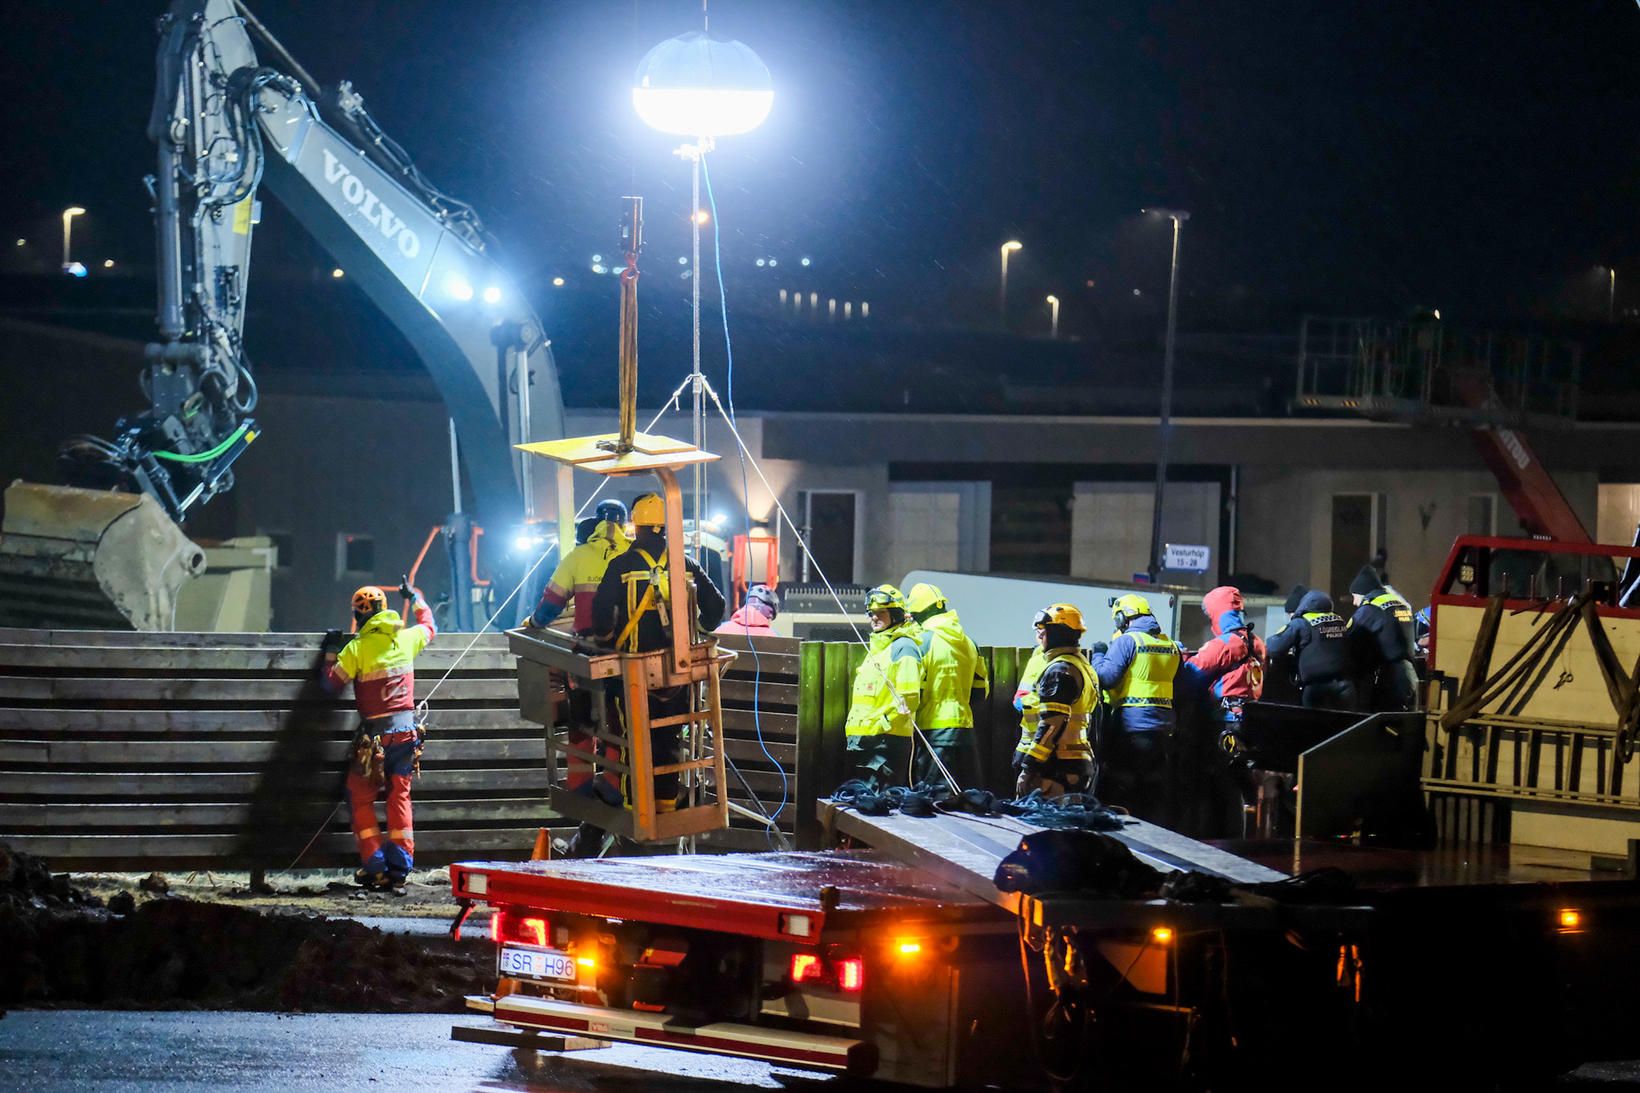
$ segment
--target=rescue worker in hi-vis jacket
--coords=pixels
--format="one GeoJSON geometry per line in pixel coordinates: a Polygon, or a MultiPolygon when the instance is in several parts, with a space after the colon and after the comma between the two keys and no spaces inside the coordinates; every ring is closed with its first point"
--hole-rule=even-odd
{"type": "MultiPolygon", "coordinates": [[[[636,535],[628,549],[609,562],[592,603],[592,624],[599,641],[623,653],[643,653],[668,647],[674,625],[687,626],[691,641],[698,631],[713,631],[722,621],[726,607],[723,596],[694,559],[686,557],[686,579],[692,581],[694,603],[699,619],[672,620],[664,503],[660,495],[648,494],[636,499],[630,514],[636,535]]],[[[648,712],[652,721],[689,713],[689,691],[686,685],[648,691],[648,712]]],[[[650,730],[651,758],[656,766],[676,763],[683,725],[675,724],[650,730]]],[[[655,776],[654,787],[657,811],[674,810],[681,780],[678,771],[655,776]]],[[[609,692],[624,728],[626,721],[617,679],[609,692]]]]}
{"type": "Polygon", "coordinates": [[[363,586],[351,597],[356,632],[349,640],[337,630],[326,633],[323,682],[332,693],[339,693],[351,682],[363,727],[355,738],[354,753],[346,783],[351,812],[351,824],[361,862],[354,879],[365,886],[401,890],[415,860],[410,780],[418,767],[424,737],[415,720],[414,658],[436,637],[432,610],[406,580],[399,588],[414,625],[386,606],[386,595],[380,587],[363,586]],[[375,812],[375,798],[386,787],[387,830],[385,840],[375,812]]]}
{"type": "Polygon", "coordinates": [[[907,783],[912,742],[925,681],[920,627],[908,616],[905,597],[897,586],[885,584],[869,590],[865,604],[871,628],[866,656],[853,677],[850,705],[844,727],[846,760],[851,775],[878,791],[907,783]]]}
{"type": "Polygon", "coordinates": [[[1146,598],[1128,593],[1114,600],[1111,613],[1118,632],[1109,643],[1095,643],[1089,659],[1101,687],[1108,691],[1115,711],[1114,723],[1102,737],[1100,797],[1108,803],[1122,806],[1141,818],[1166,825],[1172,821],[1174,810],[1177,718],[1174,700],[1174,682],[1183,661],[1178,644],[1163,632],[1146,598]]]}
{"type": "Polygon", "coordinates": [[[1091,793],[1096,779],[1089,730],[1099,699],[1099,684],[1078,645],[1086,629],[1078,607],[1058,602],[1036,613],[1034,620],[1042,667],[1031,685],[1031,701],[1017,703],[1025,717],[1013,762],[1016,770],[1016,796],[1023,797],[1038,789],[1050,799],[1069,793],[1091,793]]]}
{"type": "MultiPolygon", "coordinates": [[[[593,637],[592,607],[596,592],[611,561],[631,545],[626,531],[627,507],[617,499],[606,499],[598,504],[595,515],[577,524],[577,545],[559,561],[535,609],[522,624],[527,629],[545,628],[559,622],[567,610],[572,632],[579,638],[593,637]]],[[[562,689],[566,698],[561,715],[568,724],[566,742],[571,748],[618,760],[619,747],[595,736],[593,705],[602,688],[589,688],[568,674],[553,670],[554,686],[562,689]]],[[[583,756],[572,752],[565,756],[565,787],[571,792],[591,796],[599,791],[593,784],[593,763],[583,756]]],[[[612,771],[604,776],[609,790],[618,790],[618,777],[612,771]]]]}

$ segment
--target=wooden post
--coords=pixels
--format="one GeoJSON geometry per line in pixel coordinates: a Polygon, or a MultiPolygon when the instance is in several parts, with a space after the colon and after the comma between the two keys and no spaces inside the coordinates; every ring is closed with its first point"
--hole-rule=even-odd
{"type": "Polygon", "coordinates": [[[798,850],[816,850],[820,848],[820,827],[815,804],[821,796],[830,793],[835,786],[826,784],[824,777],[826,769],[823,746],[825,682],[825,645],[810,641],[799,646],[799,679],[797,725],[797,760],[794,833],[798,850]]]}
{"type": "Polygon", "coordinates": [[[850,643],[829,642],[824,645],[824,678],[821,744],[822,756],[820,768],[819,794],[828,795],[844,778],[847,762],[843,754],[846,746],[844,729],[851,698],[852,675],[849,669],[850,643]]]}
{"type": "Polygon", "coordinates": [[[990,703],[994,727],[989,749],[986,753],[986,786],[994,792],[1011,796],[1015,779],[1011,767],[1012,756],[1018,741],[1018,717],[1012,706],[1013,696],[1018,684],[1021,660],[1020,651],[1013,648],[997,648],[992,650],[992,689],[990,703]]]}

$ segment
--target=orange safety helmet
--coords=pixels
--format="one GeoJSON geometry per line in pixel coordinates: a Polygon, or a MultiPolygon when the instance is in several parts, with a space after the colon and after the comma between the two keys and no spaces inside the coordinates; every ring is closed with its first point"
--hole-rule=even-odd
{"type": "Polygon", "coordinates": [[[382,588],[375,586],[362,586],[353,593],[352,600],[352,609],[355,614],[372,616],[386,608],[386,595],[382,588]]]}

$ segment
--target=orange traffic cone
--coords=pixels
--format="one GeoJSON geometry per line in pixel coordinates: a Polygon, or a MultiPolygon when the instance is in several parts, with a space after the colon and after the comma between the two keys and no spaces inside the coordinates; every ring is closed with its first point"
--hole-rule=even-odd
{"type": "Polygon", "coordinates": [[[546,860],[552,857],[552,846],[551,837],[548,829],[543,827],[538,829],[531,856],[531,860],[546,860]]]}

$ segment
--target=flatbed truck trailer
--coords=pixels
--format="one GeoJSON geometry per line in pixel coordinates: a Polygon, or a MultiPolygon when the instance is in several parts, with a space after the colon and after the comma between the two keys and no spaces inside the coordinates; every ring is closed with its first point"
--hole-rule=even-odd
{"type": "Polygon", "coordinates": [[[1075,1088],[1347,1088],[1391,1075],[1442,1078],[1466,1087],[1552,1075],[1585,1061],[1640,1057],[1640,1033],[1628,1010],[1640,957],[1640,889],[1631,875],[1592,872],[1588,855],[1505,846],[1410,852],[1312,840],[1216,846],[1136,821],[1114,835],[1140,863],[1183,882],[1171,896],[1001,891],[991,882],[1002,858],[1043,829],[1018,818],[959,815],[871,817],[822,801],[828,832],[858,848],[818,852],[454,864],[451,887],[469,923],[487,926],[497,946],[497,987],[467,1003],[532,1044],[543,1034],[733,1055],[922,1087],[1075,1088]]]}

